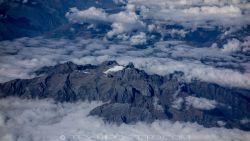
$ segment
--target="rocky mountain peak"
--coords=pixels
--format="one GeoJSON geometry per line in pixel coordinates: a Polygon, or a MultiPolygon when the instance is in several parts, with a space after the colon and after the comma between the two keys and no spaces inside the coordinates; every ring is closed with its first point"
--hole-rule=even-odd
{"type": "Polygon", "coordinates": [[[90,112],[90,115],[98,115],[108,122],[123,123],[134,123],[138,121],[150,122],[161,119],[170,119],[174,121],[183,121],[196,122],[207,127],[212,127],[219,126],[220,120],[225,123],[224,127],[231,128],[233,127],[245,130],[250,130],[249,122],[242,124],[241,119],[250,118],[250,112],[247,107],[250,107],[249,99],[250,91],[238,88],[229,88],[206,82],[197,81],[186,82],[177,78],[183,76],[183,72],[176,72],[167,76],[151,75],[142,70],[135,68],[131,62],[125,68],[114,61],[107,61],[97,65],[77,65],[71,62],[68,62],[54,66],[43,68],[35,72],[38,74],[50,74],[48,75],[41,75],[32,79],[20,80],[20,79],[0,84],[0,97],[17,96],[23,98],[51,98],[56,101],[65,102],[72,102],[84,100],[94,101],[95,100],[107,102],[105,104],[97,107],[90,112]],[[108,69],[109,71],[105,74],[108,69]]]}

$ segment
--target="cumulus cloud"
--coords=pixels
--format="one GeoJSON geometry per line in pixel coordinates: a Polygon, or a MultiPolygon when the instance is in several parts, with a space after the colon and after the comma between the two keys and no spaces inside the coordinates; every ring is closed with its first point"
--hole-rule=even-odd
{"type": "Polygon", "coordinates": [[[108,17],[106,16],[108,16],[103,9],[92,7],[86,10],[82,11],[78,10],[75,6],[74,8],[71,8],[69,12],[66,13],[66,16],[70,22],[77,23],[89,22],[98,21],[108,21],[108,17]]]}
{"type": "Polygon", "coordinates": [[[135,35],[130,38],[130,41],[132,45],[142,45],[146,43],[147,39],[145,38],[147,38],[145,33],[143,32],[138,33],[140,34],[135,35]]]}
{"type": "Polygon", "coordinates": [[[169,0],[170,1],[162,0],[151,1],[143,0],[128,0],[129,3],[136,5],[140,9],[142,17],[145,19],[155,20],[160,22],[164,21],[182,25],[187,27],[196,28],[197,26],[201,26],[205,27],[210,26],[220,26],[224,27],[237,26],[243,26],[249,24],[250,20],[248,18],[244,18],[249,16],[249,12],[245,12],[250,10],[246,5],[249,4],[245,1],[238,0],[234,1],[226,0],[212,0],[214,1],[206,0],[175,0],[177,1],[169,0]]]}
{"type": "Polygon", "coordinates": [[[71,10],[70,11],[66,13],[66,17],[70,20],[69,21],[76,23],[93,22],[106,22],[111,23],[112,30],[107,33],[107,37],[111,37],[118,34],[126,32],[129,32],[133,30],[139,30],[145,27],[144,23],[139,19],[139,16],[135,13],[135,9],[134,5],[128,4],[125,11],[122,11],[118,13],[110,14],[106,13],[103,9],[99,9],[94,7],[92,7],[86,10],[79,10],[76,8],[71,8],[71,10]]]}
{"type": "Polygon", "coordinates": [[[110,15],[110,19],[113,21],[112,25],[111,25],[113,29],[106,34],[108,35],[106,36],[111,37],[118,34],[125,32],[129,32],[133,30],[139,30],[143,28],[145,26],[143,22],[139,20],[138,15],[133,11],[131,11],[131,9],[126,10],[128,11],[122,12],[115,14],[110,15]]]}
{"type": "Polygon", "coordinates": [[[193,7],[188,9],[184,9],[183,12],[186,14],[203,15],[221,15],[225,14],[223,15],[239,16],[241,13],[241,12],[240,8],[239,8],[235,6],[231,5],[229,6],[219,7],[213,6],[209,6],[197,7],[193,7]]]}
{"type": "Polygon", "coordinates": [[[185,38],[187,34],[191,33],[198,28],[204,28],[208,30],[219,28],[224,33],[221,38],[228,36],[228,34],[236,32],[250,24],[249,16],[250,16],[250,5],[247,1],[233,0],[188,0],[175,0],[177,1],[169,0],[158,0],[154,1],[142,0],[135,0],[121,1],[117,0],[116,3],[122,3],[125,7],[120,7],[119,12],[115,13],[115,12],[108,13],[105,9],[90,7],[89,9],[81,10],[76,9],[78,8],[73,8],[68,12],[67,12],[66,16],[71,22],[76,23],[95,22],[93,23],[101,24],[105,23],[110,24],[111,30],[106,33],[106,37],[111,38],[126,33],[132,35],[134,33],[130,31],[145,32],[158,32],[163,36],[162,39],[167,35],[178,38],[185,38]],[[171,29],[167,29],[166,25],[177,25],[184,29],[175,28],[171,29]]]}
{"type": "Polygon", "coordinates": [[[181,36],[181,37],[185,37],[187,33],[187,31],[183,30],[171,29],[167,31],[172,37],[181,36]]]}
{"type": "Polygon", "coordinates": [[[227,43],[223,45],[222,51],[226,53],[233,53],[237,52],[248,53],[250,50],[250,36],[247,36],[247,38],[246,36],[242,42],[236,39],[232,39],[227,41],[227,43]]]}
{"type": "Polygon", "coordinates": [[[126,4],[126,0],[112,0],[117,4],[121,4],[119,3],[123,4],[126,4]]]}
{"type": "Polygon", "coordinates": [[[239,51],[241,51],[240,41],[236,39],[232,39],[234,40],[230,40],[227,44],[223,45],[223,47],[222,51],[225,52],[231,53],[239,51]]]}
{"type": "Polygon", "coordinates": [[[246,124],[250,122],[250,120],[246,118],[242,119],[241,122],[240,120],[241,124],[246,124]]]}
{"type": "Polygon", "coordinates": [[[247,38],[246,36],[244,40],[242,44],[241,42],[242,48],[242,52],[246,53],[249,52],[250,52],[250,36],[247,36],[247,38]]]}
{"type": "Polygon", "coordinates": [[[193,141],[203,140],[208,141],[220,140],[218,141],[239,140],[249,140],[250,138],[249,133],[236,129],[214,128],[205,128],[194,123],[185,123],[165,121],[156,121],[150,124],[143,123],[139,123],[131,125],[121,124],[123,125],[118,126],[114,124],[105,124],[100,118],[88,116],[89,111],[102,103],[97,102],[87,103],[88,102],[70,103],[55,103],[50,100],[23,100],[15,98],[8,98],[6,99],[1,99],[0,104],[1,118],[4,119],[2,124],[0,125],[1,131],[5,129],[5,132],[0,132],[0,139],[8,141],[45,141],[43,140],[52,141],[72,140],[76,141],[80,140],[97,141],[95,140],[104,141],[108,140],[111,141],[115,141],[119,140],[124,141],[146,141],[144,140],[153,141],[164,141],[168,140],[175,141],[184,141],[188,140],[193,141]]]}

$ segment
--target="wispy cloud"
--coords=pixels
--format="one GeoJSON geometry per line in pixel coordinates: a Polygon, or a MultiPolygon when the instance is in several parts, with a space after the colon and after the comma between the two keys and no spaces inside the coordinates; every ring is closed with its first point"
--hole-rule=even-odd
{"type": "Polygon", "coordinates": [[[217,102],[213,100],[210,100],[205,98],[201,98],[190,96],[189,96],[185,98],[186,102],[187,105],[190,106],[191,106],[198,109],[206,110],[210,110],[216,108],[217,102]]]}

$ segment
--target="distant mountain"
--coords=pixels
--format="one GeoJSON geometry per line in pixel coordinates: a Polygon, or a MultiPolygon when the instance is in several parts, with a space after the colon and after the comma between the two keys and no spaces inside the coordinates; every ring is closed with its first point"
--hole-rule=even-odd
{"type": "Polygon", "coordinates": [[[250,123],[246,121],[250,118],[250,90],[235,88],[229,88],[205,82],[194,80],[190,82],[186,82],[182,80],[183,72],[176,72],[166,76],[150,75],[143,71],[138,69],[131,63],[126,66],[122,66],[114,61],[108,61],[98,65],[86,65],[82,66],[69,62],[50,67],[45,67],[35,72],[38,76],[36,78],[21,80],[19,79],[0,84],[1,98],[11,96],[15,96],[28,99],[33,99],[37,98],[42,99],[47,98],[51,98],[59,102],[73,102],[82,100],[95,101],[102,101],[106,103],[95,108],[88,114],[100,116],[107,122],[124,123],[134,123],[139,121],[150,122],[157,120],[169,119],[173,121],[196,122],[207,127],[212,127],[223,126],[229,128],[239,128],[245,130],[250,130],[250,123]]]}
{"type": "Polygon", "coordinates": [[[111,8],[117,5],[111,0],[102,0],[101,4],[98,0],[24,0],[2,0],[0,3],[0,40],[7,40],[14,39],[20,37],[31,37],[41,35],[56,29],[61,26],[64,27],[64,24],[68,24],[68,21],[65,16],[66,12],[72,7],[78,7],[84,9],[94,6],[94,7],[111,8]]]}

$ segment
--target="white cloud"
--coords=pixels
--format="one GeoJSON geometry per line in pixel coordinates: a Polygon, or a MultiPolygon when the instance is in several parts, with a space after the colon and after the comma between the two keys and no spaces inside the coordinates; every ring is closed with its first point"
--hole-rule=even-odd
{"type": "Polygon", "coordinates": [[[201,98],[190,96],[189,96],[185,98],[186,104],[186,105],[191,106],[198,109],[205,110],[210,110],[216,108],[217,102],[213,100],[210,100],[205,98],[201,98]]]}
{"type": "Polygon", "coordinates": [[[117,4],[121,4],[119,3],[123,4],[126,4],[126,0],[112,0],[117,4]]]}
{"type": "MultiPolygon", "coordinates": [[[[162,0],[151,1],[145,0],[128,0],[124,9],[124,10],[117,13],[108,13],[103,9],[92,7],[88,9],[84,10],[78,10],[77,8],[73,8],[65,15],[70,21],[75,23],[94,22],[106,22],[110,24],[112,29],[107,33],[107,37],[110,38],[125,33],[129,33],[135,30],[141,32],[148,32],[156,31],[162,34],[164,34],[165,29],[164,24],[175,25],[182,25],[186,30],[180,29],[181,30],[173,29],[166,32],[174,36],[179,36],[184,37],[190,30],[194,30],[198,27],[203,27],[209,29],[216,27],[220,27],[221,30],[228,30],[231,32],[235,32],[243,27],[250,24],[250,18],[246,18],[250,16],[250,10],[249,5],[246,1],[230,0],[188,0],[179,0],[175,1],[171,0],[170,1],[162,0]]],[[[126,1],[114,1],[117,3],[123,3],[126,1]]],[[[226,35],[228,31],[225,31],[225,35],[226,35]]]]}
{"type": "Polygon", "coordinates": [[[0,133],[0,139],[7,138],[18,141],[45,141],[43,140],[52,141],[72,140],[103,141],[107,140],[112,141],[135,141],[133,140],[142,141],[164,141],[168,140],[175,141],[198,141],[202,140],[207,141],[212,141],[216,140],[220,141],[237,140],[249,140],[250,136],[248,132],[241,131],[236,129],[214,128],[205,128],[199,125],[190,123],[185,123],[165,121],[156,121],[150,124],[143,123],[139,123],[132,125],[127,125],[123,124],[119,126],[112,124],[105,124],[100,118],[88,116],[89,111],[101,103],[96,102],[92,103],[83,102],[73,103],[55,103],[50,100],[23,100],[15,98],[0,99],[0,107],[1,115],[4,119],[8,118],[0,128],[6,130],[4,136],[0,133]]]}
{"type": "Polygon", "coordinates": [[[67,12],[66,16],[68,19],[70,21],[74,23],[94,22],[105,22],[112,23],[111,28],[112,26],[112,30],[107,33],[107,36],[110,37],[126,32],[129,32],[133,30],[141,30],[145,26],[143,22],[139,19],[139,16],[135,13],[135,9],[134,5],[128,4],[125,11],[122,11],[118,13],[110,14],[106,13],[103,9],[92,7],[86,10],[79,10],[76,8],[70,8],[72,9],[68,12],[67,12]]]}
{"type": "Polygon", "coordinates": [[[224,15],[239,16],[241,15],[241,11],[240,8],[239,8],[235,6],[232,5],[228,6],[221,7],[213,6],[209,6],[197,7],[193,7],[188,9],[184,9],[183,11],[184,13],[190,15],[188,14],[197,15],[224,15]]]}
{"type": "Polygon", "coordinates": [[[108,37],[111,37],[118,34],[125,32],[129,32],[136,29],[137,30],[139,30],[143,28],[144,27],[144,23],[143,22],[139,20],[138,15],[133,11],[128,11],[122,12],[115,14],[110,15],[110,18],[113,22],[111,26],[112,26],[112,30],[107,33],[108,37]]]}
{"type": "Polygon", "coordinates": [[[71,8],[69,12],[66,13],[66,18],[67,16],[68,20],[74,23],[78,23],[98,21],[100,22],[101,21],[108,21],[107,12],[106,14],[104,10],[99,8],[91,7],[89,9],[81,11],[79,10],[75,7],[73,8],[71,8]]]}
{"type": "Polygon", "coordinates": [[[242,119],[241,122],[240,120],[241,124],[246,124],[250,123],[250,120],[246,118],[242,119]]]}
{"type": "Polygon", "coordinates": [[[249,12],[242,12],[245,11],[249,11],[250,9],[245,6],[247,3],[246,1],[242,1],[218,0],[175,0],[177,1],[169,0],[170,1],[162,0],[149,1],[145,0],[129,0],[129,3],[135,5],[139,8],[144,19],[149,19],[161,22],[165,21],[166,22],[178,24],[188,27],[194,28],[202,26],[204,27],[217,25],[218,26],[228,27],[229,26],[243,26],[250,23],[250,20],[245,17],[249,17],[249,12]]]}
{"type": "Polygon", "coordinates": [[[23,0],[22,3],[28,3],[28,0],[23,0]]]}
{"type": "Polygon", "coordinates": [[[155,30],[156,28],[157,27],[153,24],[149,24],[148,26],[148,30],[151,32],[155,30]]]}
{"type": "Polygon", "coordinates": [[[241,43],[242,47],[242,52],[250,52],[250,36],[249,36],[245,37],[245,38],[243,43],[241,43]]]}
{"type": "Polygon", "coordinates": [[[33,77],[32,72],[44,66],[49,66],[68,61],[72,61],[78,64],[98,64],[108,60],[116,60],[122,65],[126,65],[130,62],[134,63],[136,67],[142,69],[151,74],[165,75],[177,71],[182,71],[185,73],[185,77],[187,81],[194,79],[198,79],[204,81],[216,83],[222,85],[237,87],[250,88],[250,72],[248,71],[243,73],[229,68],[217,68],[212,65],[203,64],[200,60],[204,58],[209,61],[209,59],[215,60],[214,64],[220,64],[241,65],[247,70],[249,70],[248,62],[239,58],[231,56],[230,54],[222,52],[218,47],[208,47],[198,48],[187,45],[183,42],[173,41],[166,41],[157,43],[153,48],[137,49],[130,46],[130,41],[118,43],[114,43],[97,39],[87,39],[77,38],[73,40],[61,39],[47,39],[38,37],[40,38],[23,38],[12,41],[6,41],[0,42],[0,81],[3,82],[18,78],[29,78],[33,77]]]}
{"type": "Polygon", "coordinates": [[[195,78],[201,80],[208,82],[213,82],[219,84],[228,86],[233,87],[238,87],[249,88],[250,84],[250,74],[246,73],[242,73],[228,69],[220,69],[209,66],[203,65],[198,62],[194,61],[178,61],[170,59],[165,58],[151,57],[122,57],[117,59],[117,60],[123,64],[125,64],[129,62],[131,62],[135,63],[135,66],[142,69],[148,71],[146,72],[153,73],[163,75],[171,73],[177,70],[178,71],[183,71],[185,74],[186,80],[191,80],[195,78]]]}
{"type": "Polygon", "coordinates": [[[236,52],[241,51],[241,48],[240,41],[236,39],[231,39],[233,40],[228,41],[228,43],[224,45],[223,46],[222,50],[223,52],[232,53],[236,52]]]}
{"type": "Polygon", "coordinates": [[[112,27],[113,29],[106,34],[108,35],[106,36],[111,37],[118,34],[126,32],[129,32],[133,30],[141,30],[145,26],[143,22],[140,20],[139,16],[135,13],[135,9],[134,5],[128,4],[125,11],[122,11],[118,13],[109,15],[110,20],[114,23],[112,23],[112,27]]]}
{"type": "Polygon", "coordinates": [[[142,45],[146,43],[147,39],[145,38],[147,38],[145,33],[143,32],[138,33],[140,34],[135,35],[130,38],[130,41],[132,45],[142,45]]]}

